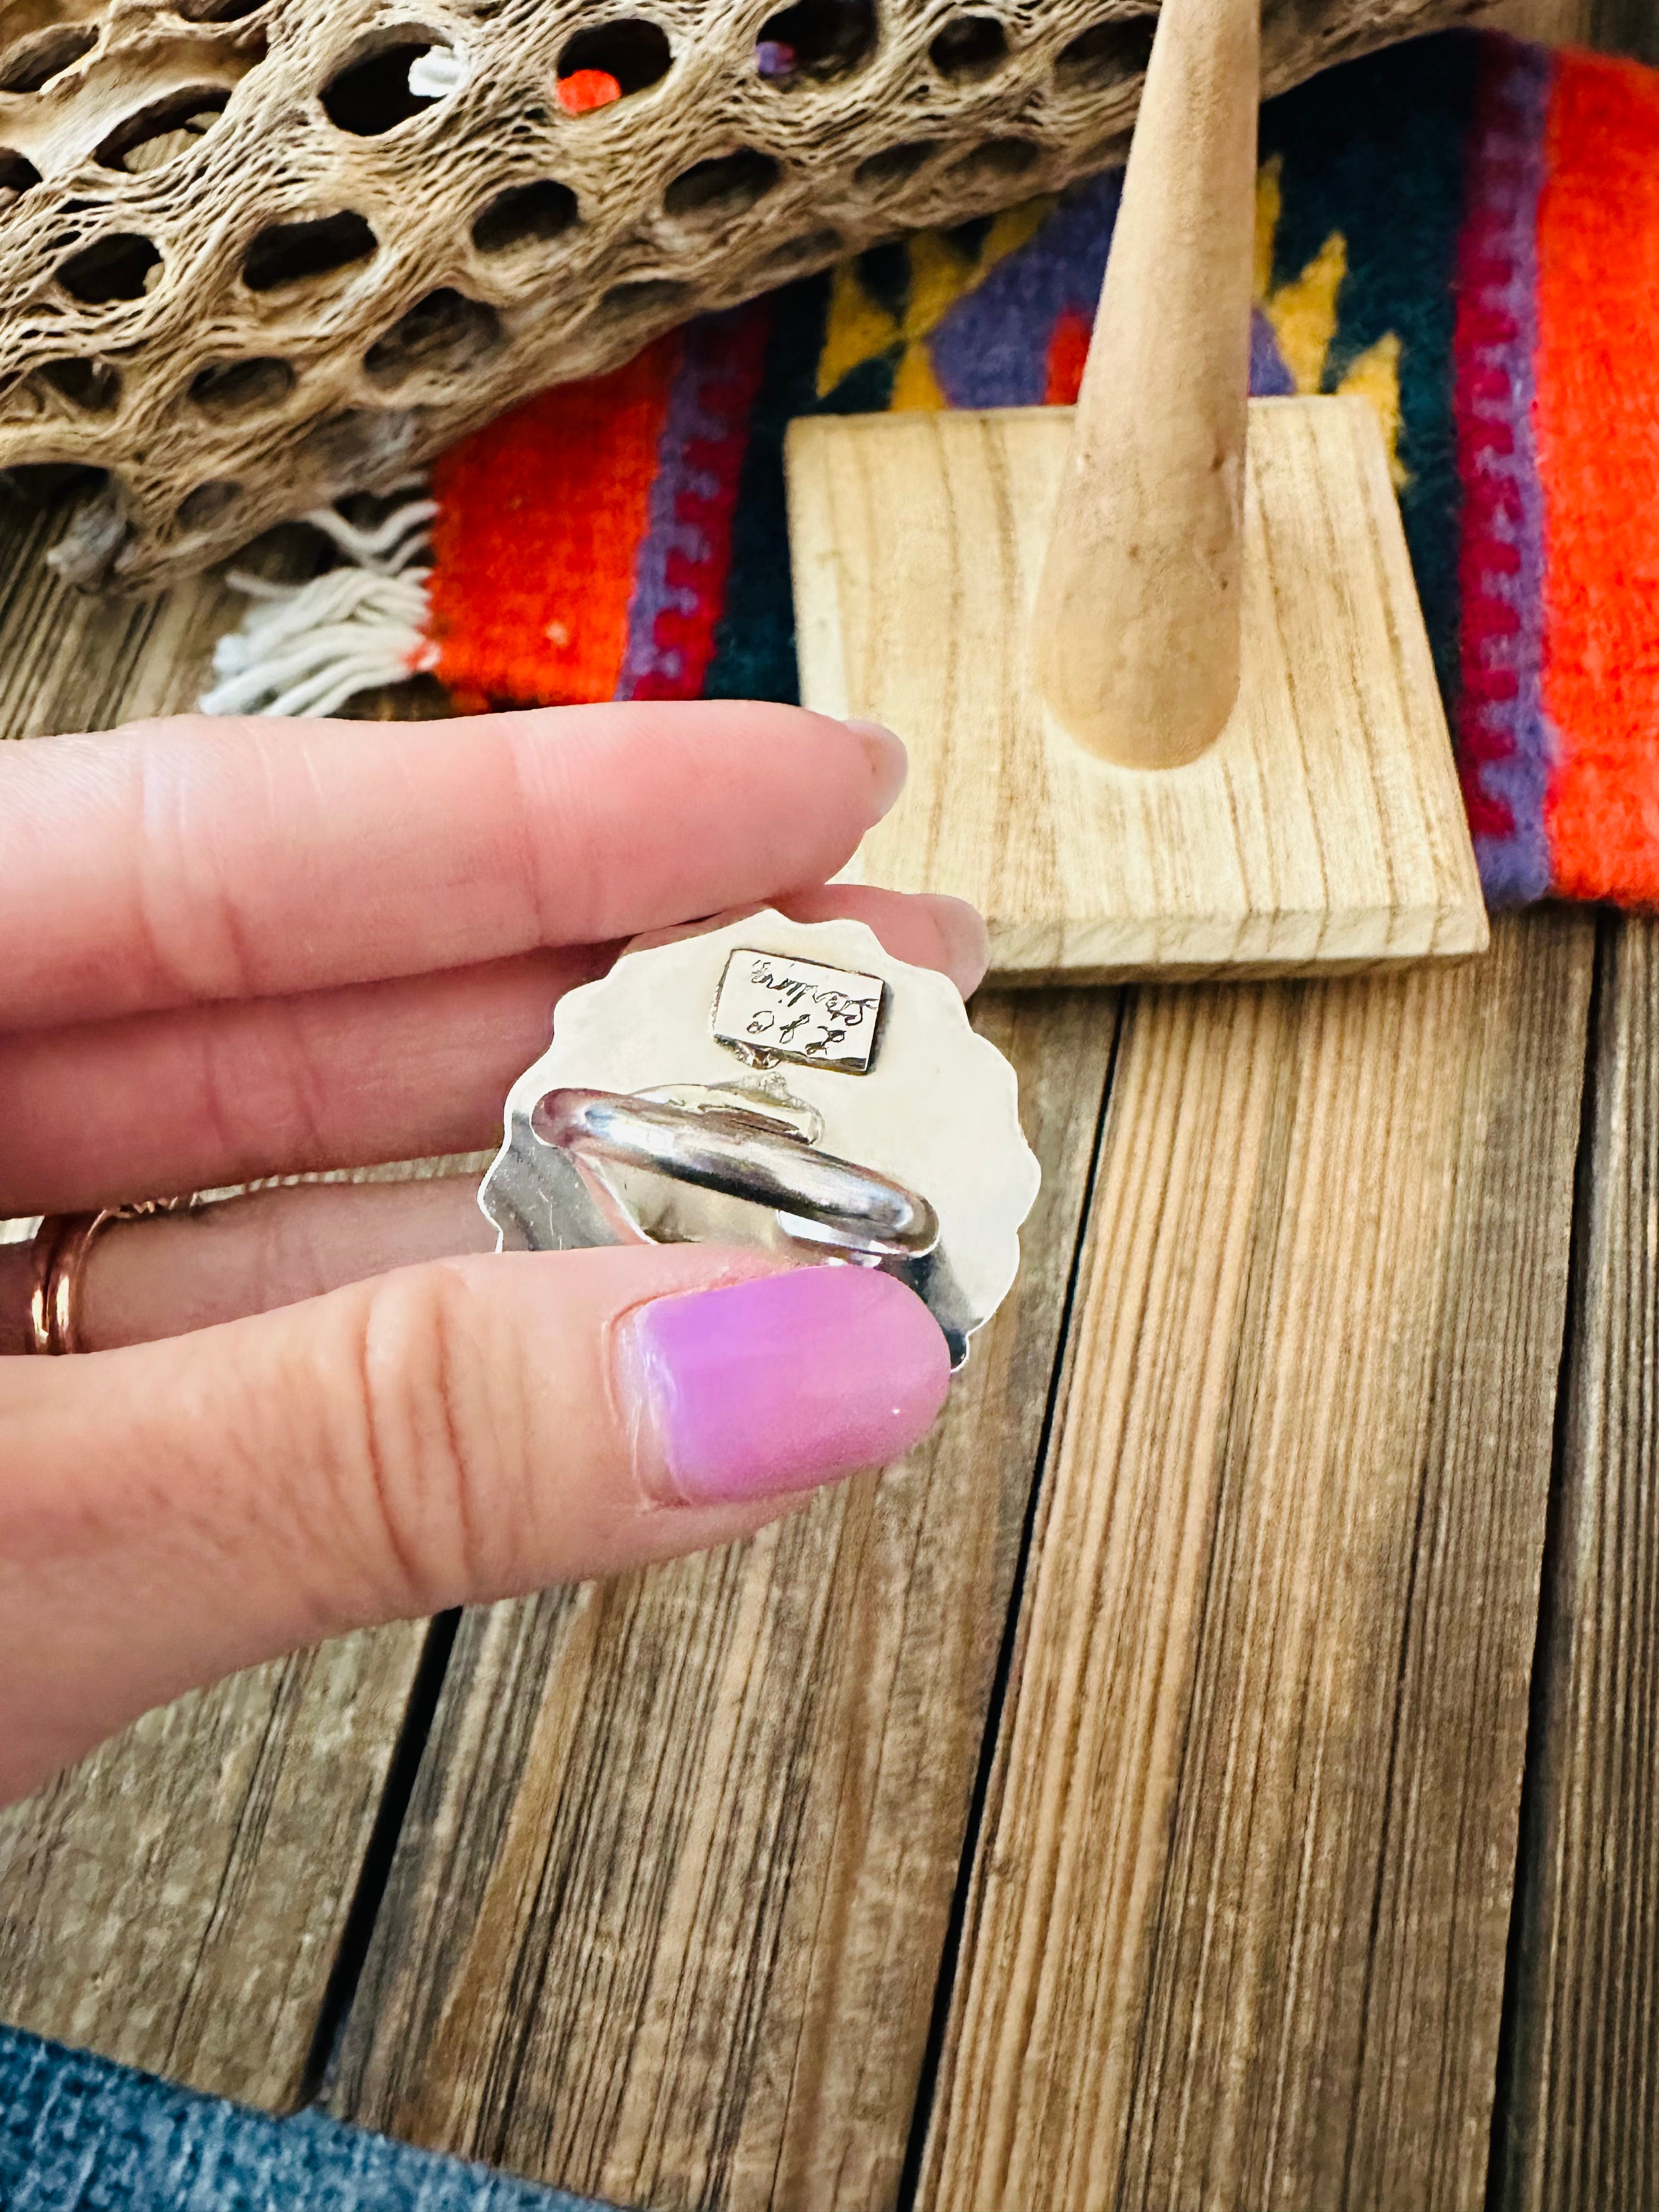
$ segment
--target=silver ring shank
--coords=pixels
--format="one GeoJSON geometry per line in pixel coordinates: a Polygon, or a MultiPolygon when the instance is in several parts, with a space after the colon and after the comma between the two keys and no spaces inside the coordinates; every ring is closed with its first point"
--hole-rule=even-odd
{"type": "Polygon", "coordinates": [[[549,1092],[537,1105],[532,1121],[537,1137],[575,1156],[652,1171],[822,1225],[872,1251],[914,1255],[931,1251],[939,1234],[938,1218],[927,1200],[886,1176],[764,1127],[757,1115],[692,1109],[592,1090],[568,1088],[549,1092]]]}

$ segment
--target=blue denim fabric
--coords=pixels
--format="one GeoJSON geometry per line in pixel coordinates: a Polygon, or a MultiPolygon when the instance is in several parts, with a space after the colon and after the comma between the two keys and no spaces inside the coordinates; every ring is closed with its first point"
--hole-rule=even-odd
{"type": "Polygon", "coordinates": [[[4,2212],[581,2212],[590,2203],[394,2143],[309,2111],[283,2121],[180,2089],[110,2063],[0,2027],[0,2208],[4,2212]]]}

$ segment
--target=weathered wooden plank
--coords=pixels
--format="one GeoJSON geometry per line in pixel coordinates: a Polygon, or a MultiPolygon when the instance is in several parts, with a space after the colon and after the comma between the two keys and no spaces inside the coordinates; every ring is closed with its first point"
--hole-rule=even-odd
{"type": "Polygon", "coordinates": [[[1116,1017],[1109,998],[1036,995],[982,1005],[977,1018],[1020,1068],[1024,1120],[1046,1175],[1018,1286],[975,1352],[939,1431],[902,1472],[852,1486],[748,1546],[610,1585],[476,1615],[465,1622],[329,2100],[343,2116],[624,2203],[669,2206],[884,2207],[896,2200],[998,1650],[1042,1425],[1116,1017]]]}
{"type": "Polygon", "coordinates": [[[0,2019],[217,2094],[283,2110],[298,2099],[422,1647],[422,1626],[353,1637],[240,1675],[147,1717],[32,1798],[0,1812],[0,2019]]]}
{"type": "Polygon", "coordinates": [[[1494,2203],[1504,2212],[1645,2205],[1659,2201],[1659,2052],[1655,2016],[1659,1980],[1659,1824],[1653,1813],[1659,1764],[1659,924],[1612,917],[1604,925],[1590,1144],[1583,1193],[1565,1422],[1547,1578],[1520,1873],[1509,2069],[1502,2086],[1494,2203]]]}
{"type": "Polygon", "coordinates": [[[21,514],[14,507],[0,514],[0,737],[21,737],[67,730],[95,729],[144,715],[189,710],[201,691],[215,640],[236,619],[244,603],[212,578],[197,579],[163,599],[138,603],[86,599],[66,587],[45,564],[44,555],[64,527],[61,514],[21,514]]]}
{"type": "Polygon", "coordinates": [[[1061,1407],[975,1870],[918,2201],[938,2208],[1476,2206],[1483,2194],[1560,1340],[1594,931],[1587,917],[1553,913],[1501,927],[1487,961],[1389,981],[1146,994],[1128,1016],[1105,1133],[1061,1407]]]}
{"type": "MultiPolygon", "coordinates": [[[[298,2094],[423,1644],[424,1626],[406,1624],[252,1672],[150,1716],[33,1798],[0,1812],[0,2019],[215,2091],[279,2107],[298,2094]]],[[[191,707],[198,693],[213,641],[240,604],[208,579],[142,605],[81,599],[54,579],[41,559],[62,519],[16,522],[0,529],[0,735],[90,728],[191,707]]]]}

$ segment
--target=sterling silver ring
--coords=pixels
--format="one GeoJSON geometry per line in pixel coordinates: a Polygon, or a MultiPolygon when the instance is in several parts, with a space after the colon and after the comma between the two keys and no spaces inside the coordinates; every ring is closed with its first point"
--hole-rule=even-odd
{"type": "Polygon", "coordinates": [[[927,1200],[892,1179],[833,1154],[814,1149],[791,1133],[769,1127],[759,1114],[692,1108],[587,1089],[562,1088],[544,1095],[532,1113],[532,1128],[542,1140],[577,1156],[671,1176],[683,1182],[829,1228],[855,1245],[879,1252],[918,1255],[932,1250],[940,1234],[937,1216],[927,1200]]]}
{"type": "Polygon", "coordinates": [[[479,1200],[505,1251],[565,1251],[634,1242],[725,1243],[769,1251],[792,1263],[878,1267],[906,1284],[930,1308],[957,1367],[1015,1279],[1020,1226],[1037,1193],[1040,1170],[1020,1131],[1014,1072],[992,1042],[974,1032],[958,992],[945,975],[896,959],[864,924],[844,919],[807,924],[766,908],[628,948],[606,975],[561,998],[549,1048],[514,1083],[506,1103],[502,1145],[482,1183],[479,1200]]]}

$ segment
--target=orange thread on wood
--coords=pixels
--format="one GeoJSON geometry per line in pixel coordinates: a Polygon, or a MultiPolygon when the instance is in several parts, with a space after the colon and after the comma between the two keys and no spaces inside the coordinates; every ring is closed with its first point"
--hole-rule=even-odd
{"type": "Polygon", "coordinates": [[[577,70],[557,82],[556,95],[560,106],[568,114],[580,115],[614,103],[622,99],[621,87],[617,78],[607,71],[590,69],[577,70]]]}

